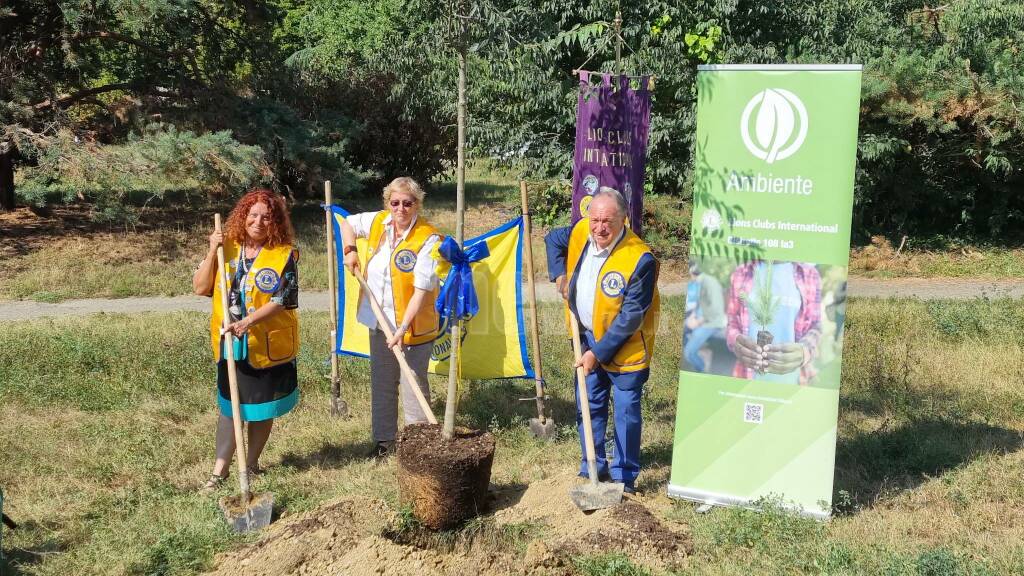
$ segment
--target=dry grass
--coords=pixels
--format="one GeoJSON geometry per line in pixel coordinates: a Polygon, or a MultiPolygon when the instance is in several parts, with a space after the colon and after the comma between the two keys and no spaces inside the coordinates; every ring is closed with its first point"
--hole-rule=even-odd
{"type": "Polygon", "coordinates": [[[953,246],[938,250],[925,249],[917,250],[900,249],[883,236],[874,236],[868,246],[851,249],[850,272],[854,275],[884,278],[909,277],[1013,278],[1024,278],[1024,248],[960,246],[953,246]]]}
{"type": "MultiPolygon", "coordinates": [[[[148,209],[140,225],[131,229],[120,229],[94,224],[83,214],[71,209],[56,210],[50,217],[37,216],[26,209],[0,215],[0,225],[5,233],[0,239],[0,299],[27,299],[50,302],[76,298],[181,295],[191,293],[191,273],[205,253],[206,238],[212,228],[212,213],[219,210],[225,216],[231,206],[216,205],[208,207],[188,206],[148,209]]],[[[466,198],[465,236],[470,239],[520,215],[518,184],[514,177],[481,168],[469,170],[466,198]]],[[[303,290],[327,290],[327,255],[323,212],[316,203],[303,203],[293,208],[292,217],[296,232],[296,244],[301,253],[300,280],[303,290]]],[[[442,182],[435,185],[427,200],[424,216],[446,233],[454,233],[454,183],[442,182]]],[[[375,195],[336,199],[350,211],[379,210],[381,201],[375,195]]],[[[543,230],[535,233],[534,250],[538,272],[544,272],[543,230]]]]}
{"type": "MultiPolygon", "coordinates": [[[[213,211],[228,212],[229,205],[197,206],[147,208],[139,225],[131,229],[95,225],[76,207],[54,209],[52,216],[38,216],[25,209],[0,215],[0,299],[27,299],[50,302],[79,298],[178,295],[191,293],[191,272],[203,255],[213,211]]],[[[1024,249],[964,246],[942,250],[898,250],[884,237],[875,237],[870,245],[851,250],[850,275],[870,277],[943,277],[1024,278],[1024,249]]],[[[471,239],[521,214],[518,184],[515,176],[478,163],[467,172],[465,235],[471,239]]],[[[659,196],[650,198],[647,237],[662,260],[661,281],[678,282],[686,278],[684,234],[689,225],[689,207],[670,197],[659,196]]],[[[304,290],[327,290],[327,267],[323,212],[314,201],[295,206],[292,215],[301,255],[300,282],[304,290]]],[[[427,199],[423,215],[447,234],[455,231],[455,184],[450,181],[435,183],[427,199]]],[[[546,257],[543,238],[548,229],[535,225],[532,242],[537,279],[546,279],[546,257]]],[[[381,200],[374,194],[336,200],[351,211],[378,210],[381,200]]]]}
{"type": "Polygon", "coordinates": [[[50,302],[83,297],[123,297],[139,295],[176,295],[191,291],[191,271],[202,256],[202,246],[195,250],[183,250],[190,242],[186,233],[159,232],[128,236],[113,234],[100,234],[88,237],[57,238],[32,253],[6,261],[2,275],[0,294],[12,299],[31,299],[50,302]]]}

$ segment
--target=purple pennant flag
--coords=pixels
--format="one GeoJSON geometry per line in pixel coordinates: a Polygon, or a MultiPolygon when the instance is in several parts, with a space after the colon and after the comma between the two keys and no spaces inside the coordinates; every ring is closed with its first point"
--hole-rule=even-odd
{"type": "Polygon", "coordinates": [[[601,75],[601,82],[595,86],[590,83],[590,72],[580,70],[580,78],[573,178],[572,223],[587,215],[591,197],[602,187],[613,188],[621,193],[627,202],[630,227],[640,236],[643,210],[643,187],[650,119],[650,107],[649,76],[638,77],[639,89],[632,89],[629,76],[601,75]]]}

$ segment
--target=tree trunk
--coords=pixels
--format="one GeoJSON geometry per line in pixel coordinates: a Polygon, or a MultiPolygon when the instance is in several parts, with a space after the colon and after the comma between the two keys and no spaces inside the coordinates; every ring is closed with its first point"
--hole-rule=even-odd
{"type": "MultiPolygon", "coordinates": [[[[456,223],[455,239],[461,249],[463,247],[464,235],[465,160],[466,110],[466,68],[465,21],[460,19],[460,33],[458,51],[457,120],[456,223]]],[[[458,368],[462,331],[462,320],[453,317],[450,322],[451,338],[451,353],[449,359],[449,379],[442,432],[443,438],[452,439],[454,430],[458,384],[458,368]]]]}
{"type": "Polygon", "coordinates": [[[12,147],[0,153],[0,210],[6,211],[15,209],[14,159],[15,149],[12,147]]]}

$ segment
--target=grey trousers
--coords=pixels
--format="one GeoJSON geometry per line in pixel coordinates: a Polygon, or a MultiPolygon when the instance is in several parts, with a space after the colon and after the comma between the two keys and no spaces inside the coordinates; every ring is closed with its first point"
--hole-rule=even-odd
{"type": "MultiPolygon", "coordinates": [[[[412,391],[410,382],[402,375],[398,362],[393,352],[387,346],[387,341],[382,331],[373,328],[370,332],[371,406],[371,421],[372,437],[375,442],[390,442],[395,440],[398,428],[397,421],[399,386],[401,386],[402,406],[405,425],[427,421],[426,416],[412,391]]],[[[430,395],[427,373],[433,342],[403,348],[405,357],[416,376],[425,398],[429,401],[430,395]]]]}

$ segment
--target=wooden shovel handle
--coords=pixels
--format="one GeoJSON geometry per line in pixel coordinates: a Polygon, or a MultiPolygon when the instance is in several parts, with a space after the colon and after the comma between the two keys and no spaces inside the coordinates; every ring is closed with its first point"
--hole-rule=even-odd
{"type": "MultiPolygon", "coordinates": [[[[403,375],[412,383],[412,391],[425,414],[430,424],[438,424],[429,404],[420,389],[417,376],[408,364],[401,347],[397,346],[392,349],[398,362],[403,375]]],[[[393,336],[394,332],[379,305],[362,275],[358,273],[352,275],[358,280],[376,318],[381,330],[389,341],[393,336]]]]}
{"type": "MultiPolygon", "coordinates": [[[[337,307],[337,279],[334,230],[333,223],[333,213],[331,209],[333,202],[331,182],[327,180],[324,184],[326,211],[325,209],[328,262],[328,279],[330,299],[330,311],[331,325],[336,327],[338,318],[337,307]]],[[[341,397],[339,370],[339,361],[335,345],[336,332],[332,330],[330,334],[330,359],[331,373],[330,377],[331,387],[332,408],[336,409],[341,397]]]]}
{"type": "Polygon", "coordinates": [[[535,401],[538,413],[538,418],[543,425],[545,421],[544,410],[544,391],[542,369],[542,358],[540,346],[536,293],[534,275],[531,228],[531,216],[529,210],[527,182],[520,180],[521,201],[523,217],[523,241],[528,289],[527,293],[530,304],[530,333],[534,354],[535,381],[536,397],[535,401]]]}
{"type": "MultiPolygon", "coordinates": [[[[234,336],[226,331],[223,336],[222,343],[226,340],[227,344],[226,358],[232,411],[233,426],[236,446],[236,457],[239,474],[240,489],[243,497],[243,502],[247,503],[250,490],[247,468],[244,439],[240,409],[240,397],[238,389],[236,366],[234,356],[234,336]]],[[[218,271],[217,275],[220,286],[222,321],[222,329],[226,329],[231,323],[230,316],[228,290],[229,285],[228,272],[225,265],[225,254],[222,242],[217,249],[218,271]]],[[[215,213],[215,232],[222,232],[221,214],[215,213]]],[[[244,254],[240,254],[239,258],[244,258],[244,254]]],[[[222,350],[226,347],[222,345],[222,350]]]]}
{"type": "MultiPolygon", "coordinates": [[[[581,366],[576,366],[576,373],[577,385],[580,402],[580,411],[582,416],[588,469],[591,484],[596,485],[598,481],[595,450],[590,411],[589,398],[587,389],[585,369],[581,366]]],[[[582,357],[578,320],[570,307],[569,312],[570,318],[570,326],[575,363],[579,363],[582,357]]]]}

